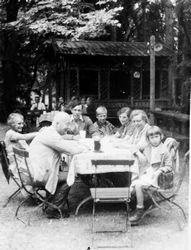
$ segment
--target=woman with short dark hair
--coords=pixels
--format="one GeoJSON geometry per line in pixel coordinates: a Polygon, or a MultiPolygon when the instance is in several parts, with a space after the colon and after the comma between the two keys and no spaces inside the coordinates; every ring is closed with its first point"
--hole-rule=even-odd
{"type": "Polygon", "coordinates": [[[132,126],[130,122],[130,117],[131,109],[128,107],[124,107],[120,109],[117,113],[119,120],[121,124],[120,128],[118,130],[115,134],[114,137],[117,138],[124,138],[127,134],[131,134],[132,132],[132,126]]]}

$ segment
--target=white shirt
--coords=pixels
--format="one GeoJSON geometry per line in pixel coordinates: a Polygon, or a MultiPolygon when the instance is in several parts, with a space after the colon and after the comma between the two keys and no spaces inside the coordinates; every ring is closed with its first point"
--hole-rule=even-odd
{"type": "Polygon", "coordinates": [[[45,104],[41,102],[37,103],[34,103],[31,107],[31,111],[36,110],[34,109],[41,110],[46,110],[45,104]]]}
{"type": "MultiPolygon", "coordinates": [[[[71,115],[70,119],[71,123],[73,121],[77,121],[75,120],[73,115],[71,115]]],[[[79,120],[83,121],[83,118],[81,114],[77,120],[79,120]]]]}
{"type": "Polygon", "coordinates": [[[34,178],[35,181],[45,182],[45,186],[46,190],[53,194],[54,194],[57,186],[58,180],[59,169],[61,158],[61,153],[65,153],[74,154],[78,153],[83,152],[84,148],[81,147],[76,141],[66,140],[57,132],[53,126],[51,126],[46,128],[36,136],[29,146],[29,156],[30,162],[32,166],[34,178]]]}

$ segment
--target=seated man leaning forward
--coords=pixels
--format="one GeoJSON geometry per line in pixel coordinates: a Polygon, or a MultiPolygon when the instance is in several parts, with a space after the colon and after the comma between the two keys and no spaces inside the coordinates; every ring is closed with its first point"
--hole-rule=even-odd
{"type": "Polygon", "coordinates": [[[161,129],[156,126],[152,126],[146,131],[146,136],[148,141],[148,145],[142,151],[136,150],[135,154],[141,161],[141,162],[145,164],[145,169],[146,169],[138,179],[133,181],[131,186],[135,189],[136,196],[137,200],[137,205],[136,210],[133,216],[130,216],[130,221],[132,225],[137,225],[142,218],[144,211],[144,196],[143,191],[145,187],[152,186],[158,186],[158,177],[161,172],[167,172],[172,170],[172,162],[170,154],[166,146],[162,142],[163,135],[161,129]]]}
{"type": "MultiPolygon", "coordinates": [[[[77,154],[83,152],[87,149],[80,145],[75,141],[71,140],[67,140],[61,135],[64,135],[69,125],[70,121],[70,116],[64,112],[60,112],[54,116],[52,125],[46,128],[37,135],[30,145],[29,150],[29,155],[30,161],[32,165],[33,175],[35,181],[44,182],[46,190],[51,194],[52,194],[51,201],[63,211],[63,216],[68,215],[64,209],[66,203],[66,199],[70,188],[66,183],[66,178],[61,175],[59,171],[61,160],[61,153],[64,153],[72,155],[77,154]]],[[[46,213],[49,218],[59,218],[59,214],[57,210],[53,209],[47,208],[46,213]]]]}
{"type": "Polygon", "coordinates": [[[90,134],[93,136],[97,136],[97,135],[101,137],[113,135],[117,130],[115,126],[105,119],[107,119],[107,110],[105,106],[99,106],[96,110],[96,116],[97,120],[90,128],[90,134]]]}

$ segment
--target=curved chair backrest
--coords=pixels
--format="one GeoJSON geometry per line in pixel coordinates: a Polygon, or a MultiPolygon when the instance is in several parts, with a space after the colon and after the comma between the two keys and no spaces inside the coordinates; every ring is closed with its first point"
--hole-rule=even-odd
{"type": "Polygon", "coordinates": [[[31,185],[32,187],[34,183],[33,180],[30,168],[29,159],[29,154],[25,149],[21,149],[14,147],[13,146],[14,157],[20,181],[21,181],[22,186],[25,190],[25,191],[29,193],[27,189],[26,190],[26,185],[31,185]]]}
{"type": "Polygon", "coordinates": [[[184,155],[183,162],[180,163],[179,154],[179,147],[180,143],[178,142],[173,138],[167,138],[164,143],[168,147],[172,157],[174,174],[174,195],[175,197],[178,193],[183,182],[186,172],[188,162],[188,152],[184,155]]]}
{"type": "Polygon", "coordinates": [[[3,172],[6,179],[9,184],[10,177],[9,164],[9,159],[8,161],[6,149],[4,141],[0,141],[0,159],[2,167],[3,172]]]}
{"type": "Polygon", "coordinates": [[[175,173],[179,173],[180,169],[179,154],[179,145],[180,143],[176,141],[176,139],[169,137],[164,141],[164,143],[169,151],[170,154],[172,159],[172,164],[173,170],[175,173]]]}

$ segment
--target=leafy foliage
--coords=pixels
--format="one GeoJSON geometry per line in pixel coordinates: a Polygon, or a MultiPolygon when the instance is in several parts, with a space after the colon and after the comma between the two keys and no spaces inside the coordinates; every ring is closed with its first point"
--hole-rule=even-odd
{"type": "MultiPolygon", "coordinates": [[[[92,1],[91,2],[80,0],[2,0],[0,4],[0,11],[1,15],[0,19],[1,45],[3,49],[3,58],[4,62],[3,66],[4,84],[4,91],[5,103],[15,103],[9,98],[16,99],[17,95],[25,97],[28,104],[29,102],[29,94],[33,86],[41,88],[50,83],[50,78],[55,79],[55,67],[51,66],[57,63],[48,64],[46,56],[46,40],[57,37],[74,40],[83,39],[91,39],[104,36],[109,37],[108,28],[112,26],[119,26],[119,22],[116,17],[123,7],[116,5],[116,0],[92,1]],[[11,98],[8,93],[12,84],[12,92],[16,91],[11,98]],[[14,72],[10,73],[11,69],[16,69],[14,72]],[[14,36],[14,40],[9,38],[14,36]],[[13,44],[15,45],[13,50],[13,44]]],[[[11,104],[8,110],[11,110],[13,105],[11,104]]],[[[51,54],[48,60],[50,63],[51,54]]]]}
{"type": "Polygon", "coordinates": [[[165,30],[164,13],[164,9],[160,1],[137,0],[127,1],[124,0],[122,6],[124,7],[119,18],[122,27],[119,31],[121,38],[121,40],[130,41],[134,40],[139,41],[150,41],[150,35],[155,35],[156,40],[160,41],[164,39],[165,30]]]}
{"type": "MultiPolygon", "coordinates": [[[[1,34],[0,49],[3,50],[4,70],[4,75],[11,75],[9,69],[16,69],[12,74],[12,80],[8,79],[10,87],[13,81],[16,86],[18,93],[24,92],[26,97],[33,85],[43,87],[48,84],[50,77],[54,79],[55,75],[54,61],[51,66],[47,63],[46,52],[46,40],[52,38],[59,37],[63,39],[79,40],[80,39],[100,39],[109,40],[112,26],[116,27],[118,40],[125,41],[149,41],[150,35],[155,35],[157,41],[164,41],[166,37],[165,31],[167,24],[165,8],[169,7],[165,4],[173,1],[159,0],[1,0],[0,5],[0,30],[1,34]],[[6,71],[8,67],[9,71],[6,71]]],[[[176,12],[174,15],[173,26],[177,33],[171,33],[177,41],[178,56],[178,73],[180,78],[185,82],[189,82],[190,76],[191,54],[190,50],[191,46],[191,0],[176,0],[176,12]]],[[[5,83],[5,90],[8,84],[5,83]]],[[[52,58],[50,54],[48,59],[52,58]]]]}
{"type": "Polygon", "coordinates": [[[116,17],[122,9],[120,6],[116,7],[110,4],[116,2],[115,0],[111,0],[99,1],[95,4],[86,4],[81,1],[77,0],[34,0],[32,1],[28,1],[27,5],[19,11],[17,21],[11,23],[18,31],[24,30],[28,32],[42,36],[52,35],[53,36],[60,36],[66,39],[75,39],[73,40],[88,38],[94,38],[105,34],[107,26],[120,26],[119,22],[116,17]]]}
{"type": "Polygon", "coordinates": [[[180,97],[180,104],[183,112],[188,112],[189,108],[189,104],[191,85],[191,2],[188,0],[178,0],[177,2],[176,11],[179,27],[179,40],[178,38],[179,45],[178,62],[177,69],[179,81],[178,88],[179,86],[178,90],[180,97]]]}

